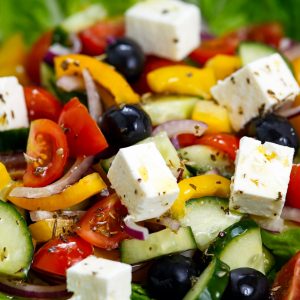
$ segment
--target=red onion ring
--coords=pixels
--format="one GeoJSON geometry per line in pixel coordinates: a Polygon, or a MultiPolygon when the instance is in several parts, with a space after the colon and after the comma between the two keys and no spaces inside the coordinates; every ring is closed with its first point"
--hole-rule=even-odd
{"type": "Polygon", "coordinates": [[[68,75],[67,75],[59,78],[56,82],[57,87],[58,87],[67,92],[70,92],[80,90],[84,90],[84,82],[82,78],[83,77],[68,75]]]}
{"type": "Polygon", "coordinates": [[[291,221],[300,222],[300,209],[285,206],[282,211],[281,217],[282,219],[291,221]]]}
{"type": "Polygon", "coordinates": [[[96,121],[98,121],[99,117],[102,115],[103,109],[99,93],[98,93],[96,85],[90,73],[86,68],[82,72],[83,77],[86,89],[89,112],[92,118],[96,121]]]}
{"type": "Polygon", "coordinates": [[[290,108],[281,109],[277,111],[276,110],[276,115],[277,115],[287,118],[292,118],[297,116],[300,115],[300,106],[295,106],[297,107],[288,107],[290,108]]]}
{"type": "Polygon", "coordinates": [[[291,61],[299,57],[300,57],[300,43],[296,43],[294,44],[290,47],[283,51],[283,53],[286,58],[291,61]]]}
{"type": "Polygon", "coordinates": [[[13,197],[38,198],[47,197],[62,192],[67,186],[71,185],[80,179],[83,173],[85,173],[91,165],[93,161],[94,156],[90,156],[85,158],[78,158],[70,169],[62,178],[55,182],[47,186],[34,188],[32,187],[17,187],[12,190],[9,195],[13,197]]]}
{"type": "Polygon", "coordinates": [[[60,217],[61,218],[71,218],[76,217],[80,218],[87,212],[85,211],[62,211],[54,212],[38,210],[36,211],[31,211],[29,212],[31,220],[34,222],[36,222],[47,219],[51,219],[60,217]]]}
{"type": "Polygon", "coordinates": [[[28,284],[23,282],[10,280],[4,278],[0,278],[0,291],[1,291],[10,295],[18,296],[33,299],[33,298],[44,299],[55,299],[70,296],[73,295],[66,290],[66,285],[64,284],[53,286],[47,286],[28,284]]]}
{"type": "Polygon", "coordinates": [[[141,226],[135,223],[134,218],[131,216],[129,215],[124,218],[124,229],[126,233],[135,238],[141,240],[145,240],[147,239],[149,235],[149,231],[148,228],[141,226]]]}
{"type": "Polygon", "coordinates": [[[157,223],[165,226],[173,231],[178,231],[179,227],[180,229],[180,225],[179,221],[176,220],[169,217],[163,217],[159,219],[159,223],[158,221],[157,223]]]}
{"type": "Polygon", "coordinates": [[[73,33],[71,34],[70,35],[70,39],[72,43],[71,52],[74,53],[80,53],[82,50],[82,44],[80,39],[77,34],[73,33]]]}
{"type": "Polygon", "coordinates": [[[269,231],[274,232],[281,232],[284,228],[284,221],[282,218],[278,218],[272,219],[263,217],[253,216],[253,215],[251,216],[258,225],[262,228],[269,231]]]}
{"type": "Polygon", "coordinates": [[[197,136],[201,136],[206,130],[208,126],[204,123],[200,121],[190,120],[175,120],[171,121],[168,121],[163,123],[159,125],[153,130],[152,135],[154,136],[160,132],[162,131],[166,131],[169,138],[171,138],[180,134],[189,133],[193,134],[197,136]]]}

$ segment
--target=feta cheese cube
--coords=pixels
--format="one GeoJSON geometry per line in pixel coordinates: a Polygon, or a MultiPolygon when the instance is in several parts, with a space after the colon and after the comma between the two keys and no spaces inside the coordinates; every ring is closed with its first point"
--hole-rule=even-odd
{"type": "Polygon", "coordinates": [[[69,268],[67,271],[67,289],[72,292],[74,292],[74,299],[79,300],[129,300],[131,293],[131,273],[132,269],[130,265],[93,256],[90,256],[69,268]]]}
{"type": "Polygon", "coordinates": [[[282,57],[278,54],[274,54],[255,61],[247,65],[222,81],[218,81],[217,85],[211,88],[211,92],[216,101],[221,105],[228,109],[231,123],[234,130],[238,131],[244,127],[246,123],[253,118],[271,111],[280,106],[289,102],[293,101],[299,92],[299,87],[295,79],[282,57]]]}
{"type": "Polygon", "coordinates": [[[247,137],[243,137],[240,141],[240,145],[236,159],[236,166],[235,173],[232,179],[231,188],[230,205],[230,209],[236,210],[245,213],[272,218],[280,217],[285,200],[293,159],[294,149],[289,147],[279,145],[274,143],[266,142],[262,145],[260,141],[247,137]]]}
{"type": "Polygon", "coordinates": [[[120,149],[113,161],[107,175],[113,187],[121,199],[122,203],[127,207],[129,214],[133,216],[136,222],[160,216],[168,210],[178,196],[179,190],[176,179],[166,164],[163,158],[153,142],[150,143],[142,144],[120,149]]]}
{"type": "Polygon", "coordinates": [[[26,104],[25,99],[23,88],[19,83],[16,77],[12,76],[8,77],[0,77],[0,131],[20,128],[29,126],[26,104]]]}
{"type": "Polygon", "coordinates": [[[200,41],[200,11],[195,5],[189,4],[176,0],[149,0],[138,3],[127,11],[125,17],[126,31],[126,35],[136,40],[143,49],[146,54],[152,54],[173,60],[180,60],[185,57],[199,45],[200,41]]]}

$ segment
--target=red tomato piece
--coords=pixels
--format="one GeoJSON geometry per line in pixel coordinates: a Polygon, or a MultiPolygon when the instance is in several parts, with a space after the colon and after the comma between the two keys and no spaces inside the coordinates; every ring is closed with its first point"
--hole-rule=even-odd
{"type": "Polygon", "coordinates": [[[300,179],[300,165],[293,165],[292,170],[290,175],[290,179],[287,193],[286,200],[286,205],[289,206],[300,209],[300,191],[299,187],[300,179]]]}
{"type": "Polygon", "coordinates": [[[125,28],[123,20],[119,19],[115,20],[107,20],[101,21],[91,27],[86,29],[79,34],[80,39],[82,43],[82,53],[93,56],[99,55],[104,53],[108,43],[108,38],[120,37],[124,36],[125,28]]]}
{"type": "Polygon", "coordinates": [[[44,34],[33,44],[33,45],[30,50],[27,58],[25,67],[26,71],[30,78],[34,83],[39,84],[40,82],[40,66],[50,46],[52,39],[52,32],[48,32],[44,34]]]}
{"type": "Polygon", "coordinates": [[[108,144],[97,124],[91,117],[87,109],[77,98],[73,98],[64,106],[59,118],[59,122],[60,126],[64,129],[67,139],[70,151],[70,155],[74,157],[86,155],[87,156],[96,154],[107,148],[108,144]]]}
{"type": "Polygon", "coordinates": [[[180,148],[187,147],[195,144],[198,138],[200,137],[198,137],[193,134],[181,134],[177,136],[177,138],[180,148]]]}
{"type": "Polygon", "coordinates": [[[79,237],[75,236],[66,236],[68,237],[56,238],[51,240],[41,247],[35,254],[33,259],[32,268],[36,270],[62,276],[66,276],[66,270],[73,265],[87,257],[93,253],[93,249],[92,245],[87,242],[79,237]]]}
{"type": "Polygon", "coordinates": [[[272,288],[273,294],[273,298],[271,299],[278,300],[300,300],[300,252],[299,252],[289,260],[282,268],[277,274],[272,288]]]}
{"type": "Polygon", "coordinates": [[[45,186],[51,183],[60,177],[63,173],[64,169],[69,153],[66,137],[61,127],[51,120],[45,119],[40,119],[32,122],[30,128],[29,136],[27,146],[27,152],[28,159],[26,172],[23,177],[24,186],[38,187],[45,186]]]}
{"type": "Polygon", "coordinates": [[[121,203],[119,199],[115,193],[98,202],[91,208],[87,212],[81,219],[76,230],[76,233],[88,242],[95,246],[105,249],[114,249],[118,247],[120,242],[129,236],[123,231],[123,219],[127,214],[127,210],[121,203]]]}
{"type": "Polygon", "coordinates": [[[237,149],[238,151],[239,145],[239,139],[235,135],[223,133],[220,133],[216,134],[208,134],[203,136],[196,140],[196,144],[207,145],[224,152],[233,160],[235,160],[236,154],[237,149]]]}
{"type": "Polygon", "coordinates": [[[62,109],[61,103],[50,93],[46,90],[40,87],[29,86],[24,88],[25,98],[30,121],[38,119],[49,119],[54,121],[58,121],[59,116],[62,109]]]}

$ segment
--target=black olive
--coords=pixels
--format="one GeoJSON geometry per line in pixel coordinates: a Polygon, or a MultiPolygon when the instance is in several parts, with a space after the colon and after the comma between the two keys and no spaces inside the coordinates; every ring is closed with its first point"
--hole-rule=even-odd
{"type": "Polygon", "coordinates": [[[268,114],[267,116],[261,117],[256,118],[249,122],[249,123],[246,127],[246,135],[253,136],[259,140],[263,142],[272,142],[277,144],[294,148],[296,152],[300,144],[299,143],[298,138],[294,128],[287,119],[273,114],[268,114]]]}
{"type": "Polygon", "coordinates": [[[254,269],[250,268],[240,268],[230,271],[229,282],[222,298],[222,300],[265,300],[269,299],[270,292],[270,288],[268,280],[265,275],[258,271],[254,269]]]}
{"type": "Polygon", "coordinates": [[[104,113],[100,121],[100,127],[109,144],[112,146],[116,146],[120,148],[132,145],[150,136],[152,131],[152,127],[151,120],[147,113],[143,110],[137,105],[125,105],[119,108],[117,107],[112,107],[104,113]]]}
{"type": "Polygon", "coordinates": [[[106,47],[106,62],[114,66],[127,80],[132,81],[136,80],[139,76],[143,70],[145,61],[145,56],[141,48],[136,42],[131,39],[127,38],[118,38],[106,47]]]}
{"type": "Polygon", "coordinates": [[[149,270],[148,275],[147,285],[150,295],[156,299],[161,300],[161,299],[165,300],[167,299],[178,300],[183,298],[192,286],[192,278],[198,276],[198,271],[196,265],[191,258],[185,257],[181,255],[174,255],[172,256],[166,256],[161,258],[154,262],[149,270]]]}

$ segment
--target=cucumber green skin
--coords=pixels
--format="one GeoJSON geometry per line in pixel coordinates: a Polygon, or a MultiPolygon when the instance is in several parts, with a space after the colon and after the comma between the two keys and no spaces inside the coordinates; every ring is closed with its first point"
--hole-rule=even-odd
{"type": "Polygon", "coordinates": [[[274,266],[275,264],[275,259],[273,255],[271,253],[267,248],[263,247],[264,266],[264,269],[266,274],[269,273],[274,266]]]}
{"type": "Polygon", "coordinates": [[[4,131],[0,131],[0,152],[4,153],[5,152],[15,151],[19,150],[22,151],[26,151],[27,142],[29,133],[29,128],[22,128],[18,129],[13,129],[4,131]]]}
{"type": "Polygon", "coordinates": [[[170,229],[166,229],[161,231],[150,234],[147,240],[139,240],[135,239],[127,240],[122,241],[120,248],[121,256],[121,261],[129,264],[133,264],[145,261],[165,255],[184,251],[197,248],[193,235],[190,228],[186,227],[187,228],[181,228],[176,232],[171,231],[170,229]]]}
{"type": "MultiPolygon", "coordinates": [[[[26,245],[24,250],[23,248],[22,255],[24,255],[22,268],[13,273],[7,273],[4,269],[3,271],[0,260],[0,274],[1,274],[15,278],[25,278],[29,270],[32,260],[34,252],[34,248],[31,235],[27,225],[24,219],[18,211],[14,206],[6,202],[0,201],[0,219],[5,220],[9,215],[9,218],[13,218],[16,225],[19,229],[17,229],[21,231],[23,240],[23,244],[27,244],[26,245]]],[[[20,244],[20,240],[16,240],[16,249],[20,244]]],[[[1,226],[6,226],[2,222],[1,226]]],[[[1,238],[1,242],[3,242],[4,238],[1,238]]],[[[10,233],[8,229],[8,237],[10,233]]],[[[11,262],[12,264],[15,262],[11,262]]]]}
{"type": "Polygon", "coordinates": [[[186,295],[183,300],[217,300],[221,299],[224,292],[228,283],[229,277],[229,268],[227,265],[217,258],[214,258],[198,279],[198,280],[192,288],[186,295]]]}

